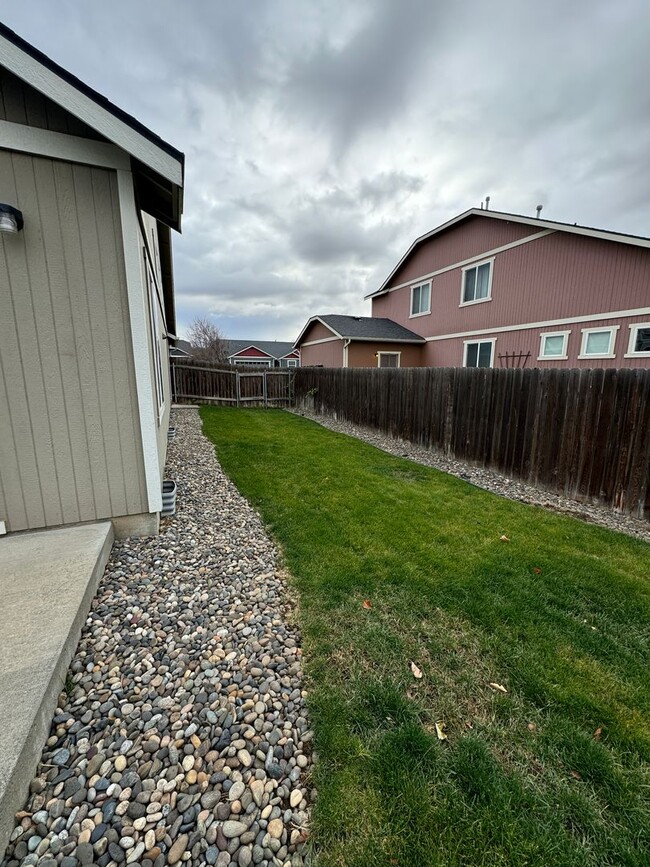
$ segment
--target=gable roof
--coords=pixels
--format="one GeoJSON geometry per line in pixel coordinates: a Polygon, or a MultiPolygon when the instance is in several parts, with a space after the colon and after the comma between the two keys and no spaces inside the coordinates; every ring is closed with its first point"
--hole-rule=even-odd
{"type": "Polygon", "coordinates": [[[243,340],[225,340],[229,359],[230,358],[248,348],[256,348],[270,357],[276,359],[280,359],[294,352],[294,346],[291,342],[275,341],[243,340]]]}
{"type": "Polygon", "coordinates": [[[414,241],[390,273],[379,289],[365,296],[366,299],[385,293],[388,289],[388,285],[393,277],[416,248],[425,241],[438,235],[474,216],[478,216],[491,219],[499,219],[531,226],[542,230],[546,229],[571,233],[593,238],[644,247],[650,249],[650,238],[578,225],[528,216],[495,211],[479,208],[471,208],[419,237],[414,241]]]}
{"type": "Polygon", "coordinates": [[[0,65],[8,69],[16,76],[89,126],[132,157],[136,185],[141,197],[151,201],[151,207],[142,206],[148,213],[179,231],[182,208],[182,193],[184,178],[184,154],[158,136],[137,120],[59,65],[0,22],[0,65]]]}
{"type": "Polygon", "coordinates": [[[311,317],[302,330],[294,345],[299,345],[304,335],[313,322],[319,322],[329,329],[337,338],[362,341],[420,343],[426,342],[424,338],[390,319],[377,317],[362,317],[346,315],[329,314],[311,317]]]}

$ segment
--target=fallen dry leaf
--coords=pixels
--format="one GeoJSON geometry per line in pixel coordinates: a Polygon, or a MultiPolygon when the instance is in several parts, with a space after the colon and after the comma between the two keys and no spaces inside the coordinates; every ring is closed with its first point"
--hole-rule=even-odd
{"type": "Polygon", "coordinates": [[[577,780],[582,780],[580,773],[575,770],[571,770],[570,773],[573,778],[577,780]]]}
{"type": "Polygon", "coordinates": [[[416,664],[412,661],[410,664],[411,670],[415,678],[419,679],[423,676],[422,672],[416,664]]]}
{"type": "Polygon", "coordinates": [[[594,731],[593,736],[594,740],[599,741],[600,741],[602,734],[603,728],[600,726],[594,731]]]}
{"type": "Polygon", "coordinates": [[[445,731],[446,726],[444,721],[439,721],[435,723],[435,727],[437,738],[442,741],[444,740],[448,740],[448,737],[445,731]]]}
{"type": "Polygon", "coordinates": [[[533,567],[533,571],[536,575],[540,575],[542,573],[542,569],[539,567],[533,567]]]}
{"type": "Polygon", "coordinates": [[[473,730],[473,726],[471,722],[467,722],[466,720],[465,724],[466,728],[471,730],[472,728],[473,730]]]}
{"type": "Polygon", "coordinates": [[[536,729],[536,724],[531,722],[527,724],[527,727],[529,731],[535,731],[536,729]]]}
{"type": "Polygon", "coordinates": [[[363,599],[362,607],[365,609],[371,609],[372,607],[372,603],[369,599],[365,599],[364,601],[363,599]]]}
{"type": "Polygon", "coordinates": [[[504,534],[500,536],[500,541],[506,542],[510,542],[510,540],[508,536],[504,534]]]}
{"type": "Polygon", "coordinates": [[[498,691],[504,694],[508,693],[507,692],[507,688],[502,685],[498,683],[494,682],[489,682],[488,684],[493,690],[498,691]]]}

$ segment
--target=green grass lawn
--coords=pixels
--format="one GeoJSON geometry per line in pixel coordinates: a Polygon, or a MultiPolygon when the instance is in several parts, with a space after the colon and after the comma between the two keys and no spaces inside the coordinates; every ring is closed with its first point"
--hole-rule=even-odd
{"type": "Polygon", "coordinates": [[[215,443],[221,465],[261,515],[281,548],[298,595],[318,759],[314,781],[319,793],[313,816],[312,837],[319,865],[414,867],[421,865],[650,865],[650,687],[648,643],[650,604],[650,546],[632,538],[498,497],[455,478],[387,454],[283,411],[201,408],[205,432],[215,443]],[[411,661],[423,672],[415,678],[411,661]]]}

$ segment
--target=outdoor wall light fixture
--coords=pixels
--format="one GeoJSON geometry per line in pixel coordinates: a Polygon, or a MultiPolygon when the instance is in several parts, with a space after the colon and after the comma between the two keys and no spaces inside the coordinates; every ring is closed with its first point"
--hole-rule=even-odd
{"type": "Polygon", "coordinates": [[[22,212],[11,205],[0,203],[0,233],[16,233],[23,229],[24,222],[22,212]]]}

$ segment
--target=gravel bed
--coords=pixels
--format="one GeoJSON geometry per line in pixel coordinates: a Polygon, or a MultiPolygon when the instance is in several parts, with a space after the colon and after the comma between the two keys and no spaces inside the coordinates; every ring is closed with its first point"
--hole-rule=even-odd
{"type": "Polygon", "coordinates": [[[305,706],[299,633],[292,622],[289,592],[277,567],[277,555],[258,517],[221,470],[211,444],[203,437],[196,409],[178,409],[172,415],[178,434],[168,449],[167,477],[178,480],[177,516],[163,520],[160,536],[116,542],[77,648],[25,810],[18,814],[4,866],[74,867],[96,863],[99,867],[185,865],[301,867],[310,862],[307,853],[309,806],[316,793],[311,786],[312,736],[305,706]]]}
{"type": "Polygon", "coordinates": [[[650,523],[625,514],[616,512],[602,505],[577,501],[507,477],[496,470],[477,467],[403,440],[399,440],[372,429],[324,416],[299,410],[298,414],[310,419],[330,430],[357,438],[395,456],[404,457],[426,466],[432,467],[458,477],[498,495],[511,499],[531,504],[621,532],[650,543],[650,523]]]}

